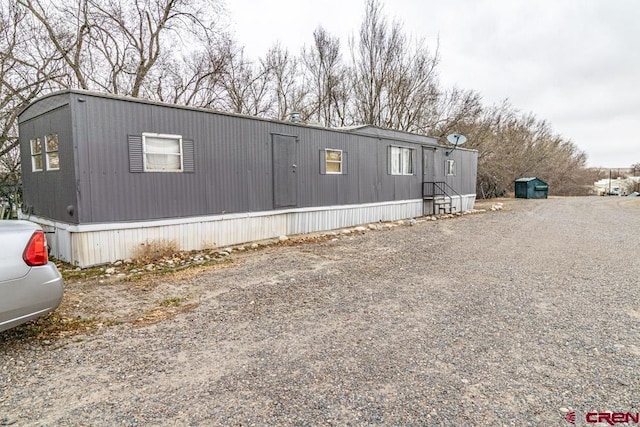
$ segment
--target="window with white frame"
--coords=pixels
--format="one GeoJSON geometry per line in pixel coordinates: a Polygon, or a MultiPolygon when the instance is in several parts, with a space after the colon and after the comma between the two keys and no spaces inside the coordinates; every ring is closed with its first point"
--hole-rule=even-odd
{"type": "Polygon", "coordinates": [[[342,174],[343,170],[342,164],[343,158],[343,154],[342,150],[330,149],[325,150],[325,156],[326,174],[342,174]]]}
{"type": "Polygon", "coordinates": [[[169,135],[161,134],[143,133],[142,137],[143,159],[145,172],[183,172],[183,150],[182,137],[179,135],[169,135]]]}
{"type": "Polygon", "coordinates": [[[39,171],[43,171],[43,165],[42,144],[40,138],[35,138],[30,140],[30,146],[32,169],[33,172],[39,171]]]}
{"type": "Polygon", "coordinates": [[[400,147],[392,146],[390,149],[390,155],[391,175],[413,175],[414,171],[413,156],[413,149],[404,147],[400,147]]]}
{"type": "Polygon", "coordinates": [[[448,159],[450,160],[446,160],[445,170],[445,174],[448,176],[455,176],[456,174],[456,167],[455,160],[454,160],[448,159]]]}
{"type": "Polygon", "coordinates": [[[45,136],[45,146],[46,168],[48,170],[60,170],[59,155],[59,151],[58,134],[50,134],[45,136]]]}

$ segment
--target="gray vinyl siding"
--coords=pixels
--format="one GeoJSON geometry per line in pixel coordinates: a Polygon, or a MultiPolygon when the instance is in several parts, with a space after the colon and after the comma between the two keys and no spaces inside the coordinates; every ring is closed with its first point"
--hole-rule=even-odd
{"type": "Polygon", "coordinates": [[[435,181],[443,181],[456,190],[460,194],[476,194],[477,152],[473,150],[457,149],[452,151],[444,148],[436,151],[435,158],[435,171],[436,177],[435,181]],[[455,176],[449,176],[445,174],[445,164],[448,159],[454,160],[456,172],[455,176]],[[447,151],[450,151],[449,156],[445,155],[447,151]]]}
{"type": "Polygon", "coordinates": [[[23,184],[23,212],[40,216],[60,220],[71,223],[78,223],[77,199],[75,190],[75,175],[73,139],[71,124],[71,110],[69,105],[59,98],[55,98],[46,103],[45,107],[54,108],[49,110],[42,108],[31,112],[29,119],[20,124],[21,163],[23,184]],[[60,170],[47,170],[45,165],[43,171],[32,172],[30,140],[34,138],[41,138],[43,145],[43,164],[45,164],[44,144],[44,137],[49,134],[58,134],[60,170]],[[70,216],[67,207],[72,207],[73,211],[70,216]]]}
{"type": "MultiPolygon", "coordinates": [[[[75,131],[61,154],[60,178],[44,180],[25,172],[25,198],[45,217],[69,222],[94,223],[142,220],[274,210],[273,133],[296,137],[294,157],[296,168],[296,208],[418,199],[422,198],[422,146],[435,147],[435,139],[370,127],[352,130],[335,130],[227,114],[80,91],[67,91],[36,101],[21,114],[20,127],[23,167],[31,165],[28,149],[30,126],[51,116],[65,129],[65,141],[75,131]],[[193,173],[167,172],[131,172],[129,138],[146,132],[176,135],[193,142],[193,173]],[[391,144],[415,149],[414,175],[398,176],[389,174],[388,148],[391,144]],[[320,152],[328,148],[346,151],[346,174],[320,174],[320,152]],[[58,105],[65,98],[69,105],[61,109],[65,113],[48,112],[41,104],[58,105]],[[68,205],[76,206],[74,221],[65,213],[68,205]],[[70,160],[75,156],[76,168],[70,160]]],[[[445,180],[461,194],[475,194],[476,151],[457,150],[451,155],[457,160],[457,177],[443,177],[445,148],[438,147],[434,156],[436,180],[445,180]]]]}

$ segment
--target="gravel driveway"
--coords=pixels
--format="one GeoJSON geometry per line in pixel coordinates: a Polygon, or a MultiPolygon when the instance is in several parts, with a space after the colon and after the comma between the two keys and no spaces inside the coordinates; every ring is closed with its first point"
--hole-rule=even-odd
{"type": "Polygon", "coordinates": [[[587,412],[640,412],[640,231],[640,199],[592,197],[539,200],[506,200],[504,210],[347,235],[312,243],[273,246],[259,251],[232,254],[229,268],[214,268],[178,279],[160,276],[147,288],[137,283],[94,284],[83,292],[74,289],[83,284],[69,284],[70,295],[96,299],[105,310],[135,316],[135,299],[182,301],[187,309],[159,322],[123,322],[89,333],[47,342],[36,339],[5,345],[0,351],[0,425],[122,425],[274,425],[395,425],[564,426],[566,414],[575,410],[577,425],[586,425],[587,412]]]}

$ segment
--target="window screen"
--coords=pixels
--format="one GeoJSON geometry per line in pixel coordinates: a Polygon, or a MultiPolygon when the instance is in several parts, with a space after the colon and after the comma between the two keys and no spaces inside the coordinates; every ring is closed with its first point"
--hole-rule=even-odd
{"type": "Polygon", "coordinates": [[[404,147],[399,147],[391,146],[389,151],[390,159],[390,171],[392,175],[412,175],[414,171],[413,149],[404,147]]]}
{"type": "Polygon", "coordinates": [[[180,172],[183,170],[182,147],[182,137],[177,135],[143,134],[144,171],[167,172],[180,172]]]}
{"type": "Polygon", "coordinates": [[[50,134],[45,136],[46,165],[47,170],[60,170],[59,153],[58,134],[50,134]]]}
{"type": "Polygon", "coordinates": [[[43,167],[42,144],[40,138],[35,138],[30,140],[31,157],[32,165],[32,171],[42,171],[43,167]]]}

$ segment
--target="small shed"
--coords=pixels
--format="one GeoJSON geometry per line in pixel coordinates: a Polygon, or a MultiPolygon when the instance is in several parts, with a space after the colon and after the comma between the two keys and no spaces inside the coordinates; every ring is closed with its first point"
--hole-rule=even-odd
{"type": "Polygon", "coordinates": [[[528,177],[515,180],[515,198],[528,198],[532,199],[547,198],[549,188],[547,183],[538,178],[534,177],[528,177]]]}

